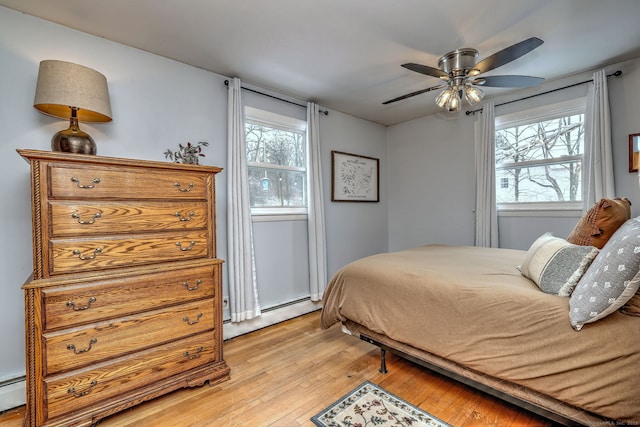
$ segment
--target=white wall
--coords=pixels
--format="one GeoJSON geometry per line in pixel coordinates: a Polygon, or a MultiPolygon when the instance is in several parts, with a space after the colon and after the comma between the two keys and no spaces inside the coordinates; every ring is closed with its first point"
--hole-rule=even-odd
{"type": "MultiPolygon", "coordinates": [[[[13,394],[15,388],[1,385],[24,375],[24,313],[21,286],[32,271],[29,165],[16,154],[16,148],[50,150],[50,136],[69,125],[63,121],[43,115],[32,107],[39,62],[45,59],[68,60],[96,69],[107,76],[114,120],[106,124],[81,124],[82,128],[94,137],[98,146],[98,155],[165,161],[163,151],[188,141],[209,141],[202,164],[226,167],[227,88],[224,84],[225,77],[76,31],[0,7],[0,156],[0,170],[2,174],[0,221],[0,337],[3,347],[0,353],[0,411],[24,403],[24,385],[13,394]]],[[[332,111],[328,117],[321,117],[321,138],[327,221],[329,269],[333,271],[350,260],[366,254],[387,250],[386,201],[372,206],[357,204],[332,206],[330,202],[330,150],[335,149],[380,157],[383,165],[386,152],[386,132],[384,127],[332,111]],[[354,232],[346,243],[341,235],[346,228],[354,232]]],[[[226,178],[224,171],[217,178],[218,257],[226,259],[226,178]]]]}
{"type": "Polygon", "coordinates": [[[475,193],[473,119],[462,115],[447,117],[434,115],[390,127],[388,133],[389,250],[398,250],[432,243],[463,245],[473,245],[474,235],[474,221],[475,193]]]}
{"type": "MultiPolygon", "coordinates": [[[[456,115],[436,115],[393,126],[388,129],[389,187],[389,250],[396,250],[430,243],[473,244],[474,234],[475,175],[474,168],[474,121],[478,118],[461,113],[456,115]]],[[[618,70],[624,71],[622,76],[608,78],[612,125],[616,195],[632,200],[632,215],[640,215],[640,195],[637,176],[628,172],[628,133],[640,133],[640,59],[606,67],[608,73],[618,70]]],[[[527,249],[534,239],[549,230],[560,236],[567,236],[580,216],[574,217],[500,217],[500,247],[527,249]]],[[[589,84],[585,84],[496,108],[496,115],[504,114],[587,95],[589,84]]],[[[496,104],[591,79],[593,72],[589,71],[553,81],[509,96],[495,99],[496,104]]]]}
{"type": "Polygon", "coordinates": [[[638,176],[634,173],[628,173],[628,134],[640,133],[640,58],[611,67],[607,67],[607,71],[621,70],[624,74],[617,78],[609,78],[609,94],[611,105],[612,135],[612,141],[614,148],[615,183],[617,195],[628,197],[632,202],[632,216],[640,216],[640,192],[638,182],[638,176]]]}
{"type": "Polygon", "coordinates": [[[389,163],[387,157],[386,128],[368,121],[354,118],[345,114],[332,111],[328,116],[321,119],[320,127],[321,149],[325,206],[326,236],[328,250],[327,259],[329,277],[348,262],[362,257],[388,250],[388,211],[391,201],[387,188],[389,163]],[[331,202],[331,150],[346,152],[380,159],[380,202],[331,202]]]}

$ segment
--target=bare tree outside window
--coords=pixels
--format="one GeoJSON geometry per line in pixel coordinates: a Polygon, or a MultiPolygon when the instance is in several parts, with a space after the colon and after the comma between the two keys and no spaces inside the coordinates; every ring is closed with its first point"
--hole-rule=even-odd
{"type": "Polygon", "coordinates": [[[247,151],[247,157],[249,173],[250,201],[251,207],[270,207],[275,208],[306,207],[306,166],[307,158],[305,133],[297,130],[285,129],[247,120],[245,124],[247,151]]]}
{"type": "Polygon", "coordinates": [[[496,196],[498,204],[548,203],[581,202],[582,167],[584,148],[584,114],[572,114],[561,117],[503,128],[496,131],[496,183],[508,182],[509,186],[497,185],[496,196]]]}

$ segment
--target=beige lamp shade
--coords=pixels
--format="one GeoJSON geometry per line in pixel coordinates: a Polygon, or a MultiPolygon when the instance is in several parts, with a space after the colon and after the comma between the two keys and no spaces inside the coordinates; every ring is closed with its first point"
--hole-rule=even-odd
{"type": "Polygon", "coordinates": [[[108,122],[112,120],[112,115],[106,77],[100,73],[88,67],[68,62],[56,60],[43,60],[40,65],[34,103],[34,107],[45,114],[61,118],[70,119],[73,107],[77,108],[77,120],[87,122],[108,122]]]}

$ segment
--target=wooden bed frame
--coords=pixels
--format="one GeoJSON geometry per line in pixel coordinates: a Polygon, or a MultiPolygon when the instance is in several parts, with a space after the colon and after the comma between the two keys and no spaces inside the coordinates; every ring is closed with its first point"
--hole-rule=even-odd
{"type": "Polygon", "coordinates": [[[608,424],[620,426],[619,422],[604,418],[522,386],[480,373],[433,354],[402,343],[398,342],[354,322],[348,320],[342,324],[344,332],[381,348],[381,363],[380,372],[387,373],[385,356],[388,350],[397,355],[428,369],[510,403],[531,412],[544,417],[555,423],[566,426],[587,426],[608,424]]]}

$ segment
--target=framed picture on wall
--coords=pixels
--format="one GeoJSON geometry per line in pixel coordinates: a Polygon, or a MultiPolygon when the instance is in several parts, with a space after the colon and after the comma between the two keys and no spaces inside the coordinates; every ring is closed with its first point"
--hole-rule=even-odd
{"type": "Polygon", "coordinates": [[[336,151],[332,151],[332,174],[331,187],[332,201],[337,202],[379,202],[379,159],[370,157],[336,151]]]}
{"type": "Polygon", "coordinates": [[[629,172],[638,172],[640,151],[640,132],[635,134],[629,134],[629,172]]]}

